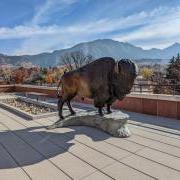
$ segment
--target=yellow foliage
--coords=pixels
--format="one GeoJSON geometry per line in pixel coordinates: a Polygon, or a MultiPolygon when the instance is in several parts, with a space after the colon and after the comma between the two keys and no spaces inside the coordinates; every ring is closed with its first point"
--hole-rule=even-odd
{"type": "Polygon", "coordinates": [[[148,80],[152,77],[154,72],[153,69],[147,68],[145,67],[140,70],[140,75],[144,78],[148,80]]]}

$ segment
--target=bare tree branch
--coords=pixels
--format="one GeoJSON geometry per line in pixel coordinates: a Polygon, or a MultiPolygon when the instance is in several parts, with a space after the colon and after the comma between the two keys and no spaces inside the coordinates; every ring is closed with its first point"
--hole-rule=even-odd
{"type": "Polygon", "coordinates": [[[73,51],[75,52],[66,53],[62,56],[60,58],[60,62],[64,63],[62,64],[65,65],[69,72],[70,71],[76,69],[80,67],[93,61],[93,59],[92,55],[86,55],[81,51],[73,51]]]}

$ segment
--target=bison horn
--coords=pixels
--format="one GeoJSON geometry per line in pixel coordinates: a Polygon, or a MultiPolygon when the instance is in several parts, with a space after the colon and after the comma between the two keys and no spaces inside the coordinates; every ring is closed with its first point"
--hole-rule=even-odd
{"type": "Polygon", "coordinates": [[[119,71],[118,60],[115,64],[115,68],[114,69],[115,73],[119,73],[119,71]]]}

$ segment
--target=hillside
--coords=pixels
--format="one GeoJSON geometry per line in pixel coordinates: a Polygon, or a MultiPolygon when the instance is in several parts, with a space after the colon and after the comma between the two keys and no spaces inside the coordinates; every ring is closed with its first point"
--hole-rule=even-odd
{"type": "Polygon", "coordinates": [[[78,44],[72,47],[67,49],[57,50],[51,53],[43,53],[35,55],[12,56],[11,56],[0,54],[0,64],[5,63],[9,63],[15,65],[25,61],[26,62],[30,61],[31,63],[36,64],[43,66],[54,66],[58,64],[59,62],[61,65],[60,58],[64,53],[66,53],[74,51],[82,51],[86,54],[91,54],[94,58],[98,58],[102,57],[107,56],[113,57],[117,59],[124,58],[129,58],[134,59],[141,62],[144,61],[148,61],[156,63],[157,61],[163,63],[167,63],[168,60],[173,56],[180,52],[180,45],[179,43],[175,43],[172,45],[166,48],[162,49],[158,49],[154,48],[149,50],[145,50],[140,47],[137,47],[129,43],[124,42],[120,42],[109,39],[103,39],[101,40],[97,40],[78,44]]]}

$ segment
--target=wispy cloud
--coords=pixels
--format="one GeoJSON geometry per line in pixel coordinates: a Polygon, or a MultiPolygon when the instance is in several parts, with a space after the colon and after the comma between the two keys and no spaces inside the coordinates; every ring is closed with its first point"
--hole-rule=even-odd
{"type": "Polygon", "coordinates": [[[132,32],[122,34],[114,36],[115,41],[116,40],[123,41],[128,41],[133,43],[133,42],[145,48],[150,48],[154,47],[159,48],[167,47],[168,45],[172,44],[173,41],[180,41],[180,30],[179,32],[180,26],[180,7],[175,7],[177,8],[165,8],[159,9],[159,14],[156,18],[152,20],[145,26],[135,30],[132,32]]]}
{"type": "Polygon", "coordinates": [[[29,26],[23,25],[25,26],[17,26],[13,28],[3,28],[5,27],[0,28],[0,39],[10,39],[14,38],[15,39],[32,37],[42,35],[53,35],[57,34],[58,35],[62,34],[71,33],[75,35],[85,33],[86,35],[102,33],[111,32],[116,30],[120,30],[128,28],[139,25],[143,25],[145,26],[151,24],[152,19],[156,19],[156,18],[158,14],[157,10],[154,10],[153,12],[147,13],[143,11],[139,13],[135,14],[125,17],[113,19],[101,19],[96,21],[83,23],[77,23],[72,25],[66,26],[51,25],[47,26],[33,25],[29,26]]]}
{"type": "Polygon", "coordinates": [[[90,40],[100,37],[98,36],[104,34],[104,37],[111,38],[121,41],[128,41],[137,45],[142,45],[147,48],[152,47],[163,47],[168,44],[175,40],[180,42],[180,7],[170,8],[160,7],[148,12],[149,11],[143,11],[129,15],[124,17],[114,18],[109,19],[109,18],[98,19],[98,17],[96,21],[91,21],[71,24],[62,26],[53,24],[54,25],[43,25],[43,23],[48,22],[48,18],[56,11],[62,11],[66,8],[71,7],[73,4],[78,2],[78,0],[47,0],[45,4],[40,7],[38,7],[36,12],[31,21],[26,23],[25,25],[17,26],[12,28],[2,27],[0,29],[0,39],[25,39],[20,48],[14,50],[14,54],[32,54],[39,53],[45,51],[50,51],[59,48],[67,47],[79,42],[84,41],[90,40]],[[132,28],[132,31],[128,31],[129,28],[132,28]],[[111,33],[115,31],[117,32],[112,34],[111,33]],[[133,28],[138,26],[138,28],[133,28]]]}
{"type": "Polygon", "coordinates": [[[33,25],[37,25],[43,23],[45,23],[50,18],[51,14],[57,11],[61,11],[61,10],[66,8],[78,1],[79,0],[46,0],[46,1],[42,6],[38,7],[37,6],[36,12],[30,23],[33,25]]]}

